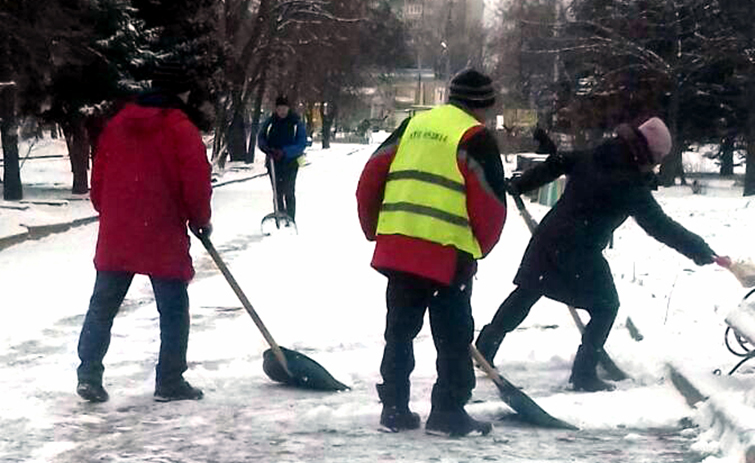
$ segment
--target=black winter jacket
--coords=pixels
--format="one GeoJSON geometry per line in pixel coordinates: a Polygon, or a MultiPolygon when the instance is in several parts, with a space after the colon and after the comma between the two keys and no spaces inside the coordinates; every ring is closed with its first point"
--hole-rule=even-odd
{"type": "Polygon", "coordinates": [[[652,237],[692,259],[709,259],[714,253],[702,238],[686,229],[666,215],[652,195],[654,174],[641,172],[633,162],[629,145],[619,137],[605,142],[593,150],[584,152],[557,153],[548,157],[544,163],[526,171],[522,175],[511,180],[513,187],[521,192],[531,191],[566,173],[567,183],[563,195],[547,214],[534,232],[514,281],[518,285],[539,291],[548,297],[581,308],[618,308],[619,302],[609,266],[602,253],[609,242],[613,232],[630,216],[652,237]]]}

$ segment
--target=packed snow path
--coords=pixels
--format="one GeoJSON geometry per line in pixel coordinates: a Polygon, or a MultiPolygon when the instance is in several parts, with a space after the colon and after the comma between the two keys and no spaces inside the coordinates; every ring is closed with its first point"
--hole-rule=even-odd
{"type": "MultiPolygon", "coordinates": [[[[728,285],[727,274],[708,267],[700,269],[654,242],[632,223],[622,228],[609,255],[624,304],[608,344],[610,355],[635,377],[611,393],[579,394],[568,389],[569,367],[580,338],[563,305],[541,300],[521,328],[506,338],[496,362],[508,379],[525,389],[547,412],[583,428],[579,431],[540,430],[516,424],[493,384],[480,373],[469,411],[474,416],[495,421],[492,436],[445,439],[426,435],[420,430],[392,435],[377,431],[380,407],[373,385],[378,382],[384,322],[384,278],[369,267],[372,245],[364,240],[356,217],[354,193],[361,168],[374,147],[358,150],[342,148],[311,154],[312,163],[300,172],[297,186],[299,235],[283,233],[262,237],[259,220],[272,209],[269,181],[265,177],[216,188],[213,199],[215,232],[211,238],[277,342],[312,357],[353,390],[340,393],[323,393],[280,387],[262,373],[262,353],[268,346],[200,244],[194,240],[192,251],[198,273],[190,288],[192,319],[187,380],[206,390],[204,401],[161,404],[153,402],[154,365],[160,337],[148,278],[137,277],[113,328],[113,339],[106,361],[105,384],[112,398],[107,404],[87,404],[75,396],[76,343],[95,277],[91,262],[98,224],[87,225],[62,234],[16,245],[0,252],[0,267],[5,321],[0,328],[0,385],[0,460],[4,462],[154,462],[329,461],[346,462],[409,461],[696,462],[706,458],[695,445],[694,413],[664,377],[663,356],[708,354],[722,343],[715,308],[735,300],[738,294],[706,296],[705,284],[728,285]],[[641,344],[631,339],[623,323],[629,313],[646,336],[641,344]],[[705,329],[710,339],[695,335],[705,329]]],[[[530,234],[512,206],[501,244],[481,263],[472,304],[478,329],[491,318],[498,305],[513,287],[510,283],[530,234]]],[[[416,342],[417,367],[412,376],[412,408],[425,419],[429,413],[435,354],[427,322],[416,342]]],[[[698,202],[695,209],[736,226],[734,212],[745,203],[733,200],[723,203],[698,202]]],[[[679,220],[715,244],[733,244],[723,225],[701,230],[702,220],[679,220]]],[[[534,204],[531,211],[539,218],[545,209],[534,204]]]]}

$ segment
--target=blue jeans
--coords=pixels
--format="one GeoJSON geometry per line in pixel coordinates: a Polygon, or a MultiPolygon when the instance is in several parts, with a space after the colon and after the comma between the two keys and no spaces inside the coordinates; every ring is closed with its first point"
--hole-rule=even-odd
{"type": "MultiPolygon", "coordinates": [[[[77,370],[78,381],[101,383],[104,370],[103,360],[110,344],[111,334],[111,327],[133,279],[134,273],[120,272],[98,271],[88,311],[85,318],[78,344],[78,354],[81,362],[77,370]]],[[[164,279],[150,276],[151,281],[160,318],[161,343],[158,363],[156,367],[156,385],[168,385],[178,383],[187,369],[186,355],[190,323],[187,282],[173,279],[164,279]]]]}

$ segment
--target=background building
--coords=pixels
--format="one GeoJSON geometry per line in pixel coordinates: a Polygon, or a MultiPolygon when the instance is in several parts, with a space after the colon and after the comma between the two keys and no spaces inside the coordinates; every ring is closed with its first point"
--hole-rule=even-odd
{"type": "Polygon", "coordinates": [[[444,103],[447,99],[447,83],[455,73],[468,66],[480,67],[482,63],[484,0],[394,0],[388,2],[406,26],[409,45],[415,59],[414,66],[400,69],[376,79],[378,86],[372,89],[365,89],[364,95],[369,102],[371,126],[389,129],[394,127],[408,114],[416,110],[444,103]]]}

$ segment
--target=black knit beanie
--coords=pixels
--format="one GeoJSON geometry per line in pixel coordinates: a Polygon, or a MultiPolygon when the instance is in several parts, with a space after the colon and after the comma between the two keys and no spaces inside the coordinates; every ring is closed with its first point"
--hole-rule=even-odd
{"type": "Polygon", "coordinates": [[[276,99],[275,102],[275,106],[290,106],[289,101],[287,97],[283,95],[279,95],[276,99]]]}
{"type": "Polygon", "coordinates": [[[194,82],[190,72],[185,65],[177,61],[166,61],[157,64],[154,69],[152,77],[152,88],[166,93],[177,94],[192,90],[194,82]]]}
{"type": "Polygon", "coordinates": [[[449,92],[449,101],[460,103],[470,108],[484,108],[492,106],[495,102],[495,92],[493,88],[491,79],[483,74],[471,68],[462,71],[455,75],[451,82],[449,92]]]}

